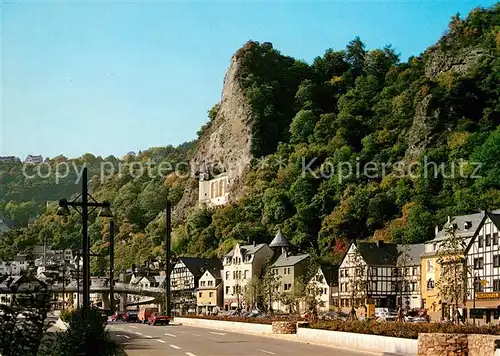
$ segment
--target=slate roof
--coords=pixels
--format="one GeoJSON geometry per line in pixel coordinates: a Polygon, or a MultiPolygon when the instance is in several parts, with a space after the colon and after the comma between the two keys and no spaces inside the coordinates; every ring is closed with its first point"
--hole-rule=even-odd
{"type": "MultiPolygon", "coordinates": [[[[240,249],[244,255],[252,255],[254,254],[267,244],[261,243],[263,244],[250,245],[246,245],[240,246],[240,249]]],[[[232,257],[234,252],[234,247],[229,253],[224,256],[226,257],[232,257]]]]}
{"type": "Polygon", "coordinates": [[[14,228],[14,222],[1,215],[0,216],[0,233],[6,232],[14,228]]]}
{"type": "Polygon", "coordinates": [[[282,247],[290,247],[291,245],[289,241],[285,238],[281,232],[282,231],[278,231],[271,243],[270,242],[269,247],[273,248],[282,247]]]}
{"type": "Polygon", "coordinates": [[[222,270],[223,266],[221,260],[214,258],[209,259],[199,258],[184,257],[180,257],[179,260],[182,261],[189,270],[193,275],[201,277],[205,271],[205,270],[210,269],[217,269],[222,270]]]}
{"type": "Polygon", "coordinates": [[[209,271],[214,278],[217,279],[222,279],[221,274],[221,270],[216,268],[211,268],[213,269],[209,269],[209,271]]]}
{"type": "MultiPolygon", "coordinates": [[[[472,237],[485,216],[485,211],[477,213],[456,216],[450,219],[450,224],[457,224],[457,228],[455,232],[457,237],[472,237]],[[469,222],[471,226],[467,229],[465,229],[465,222],[469,222]]],[[[429,242],[435,242],[442,241],[446,239],[446,229],[449,225],[447,221],[442,229],[438,231],[437,236],[429,242]]],[[[500,214],[500,210],[495,210],[488,213],[496,215],[500,214]]]]}
{"type": "Polygon", "coordinates": [[[356,242],[356,247],[363,258],[368,265],[396,265],[398,256],[398,247],[396,244],[383,242],[380,245],[376,243],[372,242],[356,242]]]}
{"type": "Polygon", "coordinates": [[[497,214],[493,213],[488,213],[488,217],[492,220],[493,224],[500,230],[500,213],[497,214]]]}
{"type": "Polygon", "coordinates": [[[410,266],[411,265],[421,265],[420,256],[424,253],[425,247],[425,243],[420,244],[398,245],[398,252],[399,254],[398,258],[398,262],[401,266],[401,263],[405,263],[410,266]]]}
{"type": "Polygon", "coordinates": [[[272,266],[275,267],[293,266],[302,261],[310,257],[310,255],[309,254],[305,254],[289,255],[286,253],[282,253],[274,263],[272,266]]]}

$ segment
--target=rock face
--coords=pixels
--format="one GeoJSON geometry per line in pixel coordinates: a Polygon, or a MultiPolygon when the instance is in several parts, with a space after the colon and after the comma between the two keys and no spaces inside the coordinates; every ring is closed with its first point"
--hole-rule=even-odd
{"type": "Polygon", "coordinates": [[[452,72],[461,75],[465,74],[486,54],[482,48],[464,48],[450,56],[450,52],[445,52],[440,47],[430,52],[426,65],[425,74],[429,79],[435,79],[439,74],[451,71],[452,72]]]}
{"type": "MultiPolygon", "coordinates": [[[[208,177],[224,171],[228,177],[229,200],[233,201],[239,198],[243,190],[244,177],[249,168],[252,159],[251,150],[251,133],[252,111],[245,97],[237,77],[238,70],[240,66],[239,60],[236,55],[231,58],[230,66],[224,78],[222,96],[217,113],[210,125],[203,133],[199,139],[190,164],[193,177],[194,179],[200,171],[208,173],[208,177]]],[[[186,190],[183,197],[174,210],[174,221],[179,222],[186,216],[188,208],[196,204],[198,197],[198,188],[196,184],[192,184],[186,190]]]]}
{"type": "Polygon", "coordinates": [[[495,355],[495,341],[500,340],[500,336],[490,335],[484,335],[474,334],[468,336],[468,344],[469,356],[491,356],[495,355]]]}
{"type": "Polygon", "coordinates": [[[435,111],[430,110],[430,106],[432,99],[432,95],[428,94],[417,105],[415,111],[413,122],[408,134],[408,146],[405,157],[410,161],[421,155],[432,139],[433,128],[439,117],[439,111],[435,110],[435,111]]]}
{"type": "Polygon", "coordinates": [[[238,81],[237,76],[239,65],[239,61],[235,55],[231,60],[231,64],[225,76],[222,96],[219,109],[209,129],[200,138],[198,142],[195,154],[192,160],[192,166],[210,171],[212,167],[219,166],[228,174],[230,188],[242,176],[247,168],[250,164],[252,157],[250,152],[251,144],[251,126],[252,112],[238,81]]]}

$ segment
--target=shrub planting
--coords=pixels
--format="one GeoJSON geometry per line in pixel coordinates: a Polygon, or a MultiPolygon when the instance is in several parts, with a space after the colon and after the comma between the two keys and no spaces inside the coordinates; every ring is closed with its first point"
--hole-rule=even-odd
{"type": "Polygon", "coordinates": [[[101,311],[97,309],[91,309],[85,314],[81,308],[71,312],[67,320],[69,325],[67,331],[57,333],[54,338],[45,344],[43,350],[40,354],[42,356],[79,356],[83,355],[102,356],[113,356],[120,355],[120,350],[117,344],[110,339],[101,311]]]}
{"type": "Polygon", "coordinates": [[[376,335],[403,338],[418,339],[418,333],[450,333],[473,334],[481,334],[500,335],[500,328],[497,326],[475,326],[471,324],[466,324],[460,325],[449,323],[412,323],[390,322],[364,321],[347,321],[334,320],[330,321],[320,321],[304,326],[310,328],[346,332],[376,335]]]}

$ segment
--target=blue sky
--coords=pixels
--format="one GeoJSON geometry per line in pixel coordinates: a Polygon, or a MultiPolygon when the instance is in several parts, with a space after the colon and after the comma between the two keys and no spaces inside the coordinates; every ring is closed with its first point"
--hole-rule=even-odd
{"type": "Polygon", "coordinates": [[[40,154],[51,157],[60,154],[73,157],[89,152],[103,156],[113,154],[119,156],[150,147],[181,143],[195,138],[199,128],[207,119],[207,110],[220,99],[223,78],[232,54],[249,39],[271,43],[284,54],[310,62],[328,48],[341,49],[356,36],[360,36],[370,49],[391,43],[405,60],[409,55],[418,55],[428,46],[436,42],[444,32],[451,16],[458,12],[465,16],[475,6],[491,6],[495,1],[436,1],[297,2],[236,1],[216,2],[201,1],[111,2],[41,2],[4,1],[2,5],[2,113],[0,131],[0,155],[15,155],[40,154]]]}

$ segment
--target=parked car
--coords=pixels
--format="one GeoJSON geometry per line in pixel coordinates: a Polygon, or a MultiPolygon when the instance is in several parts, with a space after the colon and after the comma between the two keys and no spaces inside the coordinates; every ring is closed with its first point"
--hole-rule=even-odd
{"type": "Polygon", "coordinates": [[[125,322],[129,323],[133,322],[137,322],[138,320],[138,313],[136,312],[127,312],[123,315],[122,320],[125,322]]]}
{"type": "Polygon", "coordinates": [[[111,321],[116,321],[123,320],[123,319],[125,312],[118,312],[118,311],[114,313],[111,317],[111,321]]]}
{"type": "Polygon", "coordinates": [[[165,314],[161,313],[153,313],[148,319],[148,325],[152,325],[153,326],[161,324],[162,325],[169,325],[171,318],[165,314]]]}

